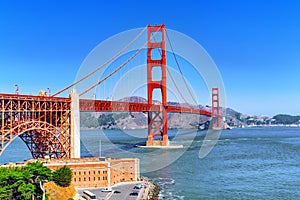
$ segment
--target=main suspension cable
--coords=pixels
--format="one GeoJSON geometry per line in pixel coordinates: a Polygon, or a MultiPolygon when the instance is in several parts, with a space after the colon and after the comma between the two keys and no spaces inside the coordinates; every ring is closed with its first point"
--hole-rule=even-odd
{"type": "Polygon", "coordinates": [[[86,79],[97,72],[98,71],[111,62],[121,54],[135,42],[144,32],[147,28],[146,26],[135,38],[122,49],[100,66],[93,71],[88,74],[77,81],[68,86],[52,95],[51,97],[57,96],[59,94],[65,91],[79,83],[86,79]]]}
{"type": "MultiPolygon", "coordinates": [[[[123,63],[111,73],[104,78],[99,81],[95,84],[93,85],[83,92],[78,95],[81,96],[85,94],[91,90],[96,87],[100,84],[106,80],[114,74],[121,69],[127,64],[139,53],[140,53],[140,52],[148,43],[148,41],[146,41],[143,46],[139,49],[138,49],[136,53],[134,54],[127,60],[123,63]]],[[[155,35],[151,36],[153,37],[155,36],[157,32],[156,31],[155,35]]]]}
{"type": "MultiPolygon", "coordinates": [[[[182,99],[186,102],[188,102],[185,98],[184,96],[179,89],[171,73],[167,67],[166,68],[169,75],[169,77],[170,77],[172,82],[179,94],[182,99]]],[[[160,49],[158,49],[158,51],[160,54],[161,57],[162,55],[162,53],[160,49]]],[[[156,39],[154,38],[155,43],[156,41],[156,39]]]]}
{"type": "Polygon", "coordinates": [[[195,104],[197,105],[197,102],[190,89],[190,88],[187,83],[185,78],[184,77],[183,73],[180,66],[175,53],[169,37],[166,29],[166,34],[169,44],[171,48],[172,53],[174,57],[175,61],[181,75],[187,89],[195,104]]]}

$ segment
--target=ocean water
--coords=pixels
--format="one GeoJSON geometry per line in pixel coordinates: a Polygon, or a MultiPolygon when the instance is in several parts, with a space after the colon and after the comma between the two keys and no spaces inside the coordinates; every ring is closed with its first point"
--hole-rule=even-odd
{"type": "MultiPolygon", "coordinates": [[[[300,128],[292,127],[259,127],[254,128],[236,129],[222,131],[221,136],[210,153],[202,159],[199,158],[199,151],[203,143],[206,131],[197,132],[192,130],[177,131],[173,130],[169,133],[173,144],[183,144],[184,149],[146,149],[136,148],[136,145],[141,145],[145,143],[147,130],[91,130],[81,131],[81,157],[96,156],[121,157],[140,157],[141,174],[156,183],[161,187],[160,199],[183,199],[187,200],[194,199],[300,199],[300,128]]],[[[15,162],[31,158],[29,151],[20,139],[16,139],[3,153],[0,157],[0,163],[15,162]]]]}

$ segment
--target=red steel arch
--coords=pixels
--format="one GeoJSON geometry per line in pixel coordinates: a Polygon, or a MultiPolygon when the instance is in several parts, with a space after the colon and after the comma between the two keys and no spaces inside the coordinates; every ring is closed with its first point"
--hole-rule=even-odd
{"type": "Polygon", "coordinates": [[[67,142],[66,139],[63,135],[60,135],[58,128],[46,122],[40,121],[27,121],[23,123],[16,126],[9,132],[8,132],[2,136],[7,139],[1,148],[0,155],[9,145],[9,144],[15,140],[15,138],[20,137],[24,141],[32,155],[33,158],[44,158],[46,155],[52,158],[69,157],[69,151],[63,143],[63,141],[67,142]]]}
{"type": "Polygon", "coordinates": [[[70,158],[72,151],[71,131],[72,127],[71,112],[72,112],[71,105],[71,98],[54,98],[46,96],[35,96],[11,94],[0,94],[0,155],[16,137],[20,137],[25,143],[29,149],[34,159],[35,158],[43,158],[47,155],[54,158],[70,158]]]}

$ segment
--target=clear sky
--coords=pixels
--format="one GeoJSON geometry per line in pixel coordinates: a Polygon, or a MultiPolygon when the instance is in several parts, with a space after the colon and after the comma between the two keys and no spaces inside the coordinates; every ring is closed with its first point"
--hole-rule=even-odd
{"type": "Polygon", "coordinates": [[[99,0],[79,1],[60,1],[56,0],[32,1],[15,1],[0,1],[0,93],[13,93],[15,83],[20,84],[20,93],[37,94],[39,90],[49,87],[54,92],[73,82],[76,76],[77,71],[84,59],[92,49],[102,41],[113,35],[129,29],[144,27],[148,24],[159,24],[164,22],[167,28],[179,31],[191,37],[201,44],[210,55],[218,67],[223,79],[227,96],[227,105],[243,113],[262,115],[274,115],[280,113],[300,115],[300,86],[299,82],[300,70],[300,1],[281,0],[257,1],[253,0],[219,1],[210,0],[180,1],[103,1],[99,0]]]}

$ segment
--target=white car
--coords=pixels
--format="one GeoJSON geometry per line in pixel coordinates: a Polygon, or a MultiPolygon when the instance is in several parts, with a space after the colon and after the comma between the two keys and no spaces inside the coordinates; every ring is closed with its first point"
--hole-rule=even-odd
{"type": "Polygon", "coordinates": [[[105,192],[112,192],[112,188],[111,187],[107,187],[105,188],[104,188],[100,191],[105,192]]]}
{"type": "Polygon", "coordinates": [[[134,186],[134,189],[140,189],[144,186],[143,185],[142,183],[138,183],[138,184],[134,186]]]}

